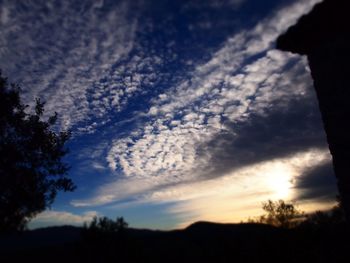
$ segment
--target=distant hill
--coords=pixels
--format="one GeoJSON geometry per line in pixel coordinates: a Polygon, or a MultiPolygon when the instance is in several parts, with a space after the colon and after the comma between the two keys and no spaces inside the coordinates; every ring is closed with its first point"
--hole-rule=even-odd
{"type": "Polygon", "coordinates": [[[25,232],[21,234],[0,238],[0,248],[1,262],[101,262],[187,262],[291,262],[349,262],[345,260],[350,250],[350,243],[341,241],[349,237],[346,226],[339,226],[317,230],[305,228],[299,229],[283,229],[261,224],[222,224],[207,222],[197,222],[182,230],[160,231],[128,228],[121,234],[106,233],[95,235],[86,235],[82,228],[69,226],[44,228],[25,232]]]}
{"type": "Polygon", "coordinates": [[[41,228],[20,233],[4,237],[0,237],[0,251],[9,250],[16,250],[21,249],[42,247],[62,245],[68,243],[77,242],[81,240],[81,232],[82,228],[78,227],[70,226],[57,226],[51,227],[41,228]]]}

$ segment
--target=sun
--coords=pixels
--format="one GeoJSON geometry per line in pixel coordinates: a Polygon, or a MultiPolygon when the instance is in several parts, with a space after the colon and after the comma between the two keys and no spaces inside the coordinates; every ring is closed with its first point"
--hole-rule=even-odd
{"type": "Polygon", "coordinates": [[[274,199],[290,199],[293,185],[292,183],[292,179],[295,172],[290,166],[285,163],[279,163],[275,162],[277,163],[272,163],[268,173],[266,177],[266,181],[267,187],[272,193],[274,199]]]}

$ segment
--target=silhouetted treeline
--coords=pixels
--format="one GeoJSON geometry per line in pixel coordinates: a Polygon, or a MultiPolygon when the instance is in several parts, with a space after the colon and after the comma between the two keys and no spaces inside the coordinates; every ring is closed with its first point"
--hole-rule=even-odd
{"type": "Polygon", "coordinates": [[[121,231],[95,231],[89,233],[89,228],[63,227],[48,228],[25,232],[18,236],[2,237],[0,241],[2,262],[17,262],[21,261],[46,262],[346,262],[349,257],[350,242],[343,242],[349,239],[349,230],[344,223],[333,221],[310,218],[302,224],[290,229],[263,224],[253,223],[231,224],[220,224],[204,222],[198,222],[183,230],[167,231],[156,231],[126,228],[121,231]],[[27,242],[19,242],[27,239],[27,242]]]}

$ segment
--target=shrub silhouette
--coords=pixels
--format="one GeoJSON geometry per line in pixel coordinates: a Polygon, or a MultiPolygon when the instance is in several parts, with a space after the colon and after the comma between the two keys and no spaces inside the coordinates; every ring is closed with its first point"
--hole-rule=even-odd
{"type": "Polygon", "coordinates": [[[35,105],[35,114],[30,114],[26,112],[27,107],[21,103],[19,94],[20,88],[14,84],[9,85],[6,78],[2,77],[0,72],[0,181],[0,233],[6,233],[24,229],[28,221],[37,214],[52,204],[58,191],[73,191],[75,187],[71,179],[66,177],[69,167],[60,159],[67,154],[67,150],[64,145],[71,135],[68,131],[55,132],[51,129],[57,119],[57,113],[53,116],[49,117],[47,121],[43,121],[44,103],[37,99],[35,105]]]}
{"type": "Polygon", "coordinates": [[[95,216],[88,226],[85,222],[84,227],[85,232],[96,233],[119,233],[123,231],[128,227],[128,223],[125,221],[123,217],[117,217],[115,221],[112,220],[107,217],[101,217],[99,218],[95,216]]]}
{"type": "Polygon", "coordinates": [[[302,226],[306,226],[316,228],[339,225],[346,222],[345,214],[339,198],[338,199],[338,204],[334,206],[331,210],[327,211],[317,211],[306,216],[306,218],[304,222],[302,222],[302,226]]]}
{"type": "Polygon", "coordinates": [[[269,200],[263,203],[262,208],[268,214],[260,216],[258,222],[273,225],[278,227],[289,228],[296,226],[298,222],[298,218],[299,218],[304,214],[296,209],[294,205],[290,203],[286,203],[282,200],[274,201],[269,200]]]}
{"type": "Polygon", "coordinates": [[[127,256],[128,252],[132,247],[127,237],[127,232],[125,231],[128,226],[123,217],[117,217],[115,221],[106,217],[94,217],[90,223],[85,223],[82,232],[81,231],[82,237],[81,250],[86,257],[87,261],[98,262],[128,262],[122,260],[127,256]]]}

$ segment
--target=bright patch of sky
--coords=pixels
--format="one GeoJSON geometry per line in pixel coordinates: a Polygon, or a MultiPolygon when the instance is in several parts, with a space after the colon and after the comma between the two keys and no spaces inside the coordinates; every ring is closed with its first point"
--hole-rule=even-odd
{"type": "Polygon", "coordinates": [[[274,50],[276,38],[316,4],[319,0],[285,0],[255,1],[251,0],[175,1],[145,1],[4,1],[0,2],[0,69],[13,81],[20,83],[23,89],[22,100],[31,105],[34,97],[45,99],[47,115],[57,111],[60,117],[58,127],[72,129],[74,136],[69,145],[71,152],[66,160],[72,167],[70,173],[79,188],[73,193],[59,195],[51,210],[41,214],[32,222],[32,227],[54,224],[80,224],[95,215],[122,216],[133,226],[157,228],[171,228],[185,226],[197,220],[211,220],[221,222],[235,222],[259,215],[261,203],[269,198],[295,201],[307,210],[324,208],[332,203],[336,193],[326,142],[306,58],[274,50]]]}

